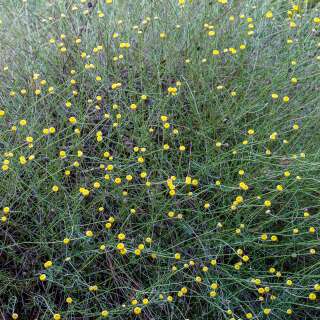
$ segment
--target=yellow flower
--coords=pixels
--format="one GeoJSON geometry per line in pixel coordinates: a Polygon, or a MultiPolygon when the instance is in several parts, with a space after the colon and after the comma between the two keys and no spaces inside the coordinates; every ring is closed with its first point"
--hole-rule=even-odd
{"type": "Polygon", "coordinates": [[[168,90],[167,88],[168,93],[172,95],[173,96],[175,96],[177,93],[177,88],[175,87],[168,87],[168,90]]]}
{"type": "Polygon", "coordinates": [[[71,297],[67,297],[66,300],[67,303],[70,304],[74,301],[73,300],[71,297]]]}
{"type": "Polygon", "coordinates": [[[101,185],[99,182],[94,182],[93,186],[95,189],[99,189],[101,185]]]}
{"type": "Polygon", "coordinates": [[[267,234],[262,234],[260,238],[261,238],[262,241],[266,241],[268,238],[267,234]]]}
{"type": "Polygon", "coordinates": [[[25,157],[24,156],[20,156],[19,159],[20,164],[23,165],[27,163],[27,161],[25,157]]]}
{"type": "Polygon", "coordinates": [[[98,286],[96,285],[91,285],[93,286],[89,286],[89,288],[88,288],[90,292],[94,292],[98,290],[98,286]]]}
{"type": "Polygon", "coordinates": [[[72,117],[69,118],[69,122],[72,124],[76,124],[77,123],[77,119],[76,118],[72,116],[72,117]]]}
{"type": "Polygon", "coordinates": [[[277,185],[276,188],[278,191],[283,191],[283,186],[281,185],[277,185]]]}
{"type": "Polygon", "coordinates": [[[181,258],[181,254],[179,253],[175,253],[175,256],[174,256],[176,260],[180,260],[181,258]]]}
{"type": "Polygon", "coordinates": [[[242,182],[241,183],[240,181],[239,186],[242,190],[246,190],[245,191],[249,189],[248,185],[246,183],[242,182]]]}
{"type": "Polygon", "coordinates": [[[85,234],[87,237],[93,237],[93,232],[91,230],[87,230],[85,234]]]}
{"type": "Polygon", "coordinates": [[[269,200],[265,200],[264,202],[264,206],[269,207],[271,206],[271,201],[269,200]]]}
{"type": "Polygon", "coordinates": [[[278,241],[278,237],[276,235],[272,235],[271,237],[271,241],[275,242],[278,241]]]}
{"type": "Polygon", "coordinates": [[[126,48],[126,49],[130,48],[130,44],[126,42],[122,43],[120,43],[119,46],[121,48],[126,48]]]}
{"type": "Polygon", "coordinates": [[[318,283],[314,285],[314,289],[317,291],[320,291],[320,284],[318,283]]]}
{"type": "Polygon", "coordinates": [[[88,189],[81,187],[79,190],[82,195],[85,196],[89,196],[90,192],[88,189]]]}
{"type": "Polygon", "coordinates": [[[140,307],[135,307],[133,311],[135,315],[137,315],[141,314],[141,310],[142,311],[140,307]]]}
{"type": "Polygon", "coordinates": [[[297,84],[298,80],[298,79],[294,77],[292,78],[291,79],[291,83],[293,84],[297,84]]]}
{"type": "Polygon", "coordinates": [[[169,150],[170,146],[168,144],[164,144],[163,147],[164,150],[169,150]]]}
{"type": "Polygon", "coordinates": [[[273,14],[271,10],[269,10],[265,15],[266,18],[271,19],[273,16],[273,14]]]}
{"type": "Polygon", "coordinates": [[[299,125],[297,124],[295,124],[292,126],[293,130],[298,130],[299,129],[299,125]]]}
{"type": "Polygon", "coordinates": [[[310,293],[308,297],[309,299],[309,300],[313,301],[317,299],[317,297],[315,293],[310,293]]]}
{"type": "Polygon", "coordinates": [[[265,308],[264,307],[263,312],[265,315],[269,315],[271,313],[271,309],[269,308],[265,308]]]}
{"type": "Polygon", "coordinates": [[[41,274],[39,277],[39,280],[42,282],[46,281],[46,275],[45,274],[41,274]]]}
{"type": "Polygon", "coordinates": [[[250,256],[244,255],[242,258],[242,259],[244,262],[248,262],[250,258],[248,257],[250,256]]]}
{"type": "Polygon", "coordinates": [[[101,316],[104,317],[108,317],[109,313],[107,310],[103,310],[101,313],[101,316]]]}
{"type": "Polygon", "coordinates": [[[291,99],[287,96],[284,96],[283,98],[283,102],[288,103],[290,100],[291,99]]]}
{"type": "Polygon", "coordinates": [[[19,121],[19,124],[22,126],[26,126],[27,124],[27,120],[25,119],[23,119],[19,121]]]}
{"type": "Polygon", "coordinates": [[[210,296],[211,297],[216,297],[217,296],[217,292],[213,290],[212,291],[211,290],[209,294],[210,296]]]}
{"type": "Polygon", "coordinates": [[[119,233],[121,234],[118,234],[117,238],[122,241],[125,240],[126,237],[124,233],[119,233]]]}
{"type": "Polygon", "coordinates": [[[270,140],[276,140],[278,134],[276,133],[278,132],[273,132],[270,136],[270,140]]]}
{"type": "Polygon", "coordinates": [[[49,129],[49,133],[52,134],[53,134],[57,131],[56,130],[54,127],[50,127],[49,129]]]}
{"type": "Polygon", "coordinates": [[[66,157],[66,152],[62,150],[59,152],[59,157],[62,159],[66,157]]]}

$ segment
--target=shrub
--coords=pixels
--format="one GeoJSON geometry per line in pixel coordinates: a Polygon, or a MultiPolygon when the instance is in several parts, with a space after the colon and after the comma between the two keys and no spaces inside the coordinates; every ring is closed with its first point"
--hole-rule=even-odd
{"type": "Polygon", "coordinates": [[[0,99],[1,170],[0,283],[1,316],[5,319],[160,319],[288,319],[312,319],[320,316],[317,303],[320,296],[319,241],[319,39],[319,14],[317,3],[253,0],[90,1],[53,1],[25,0],[2,3],[0,31],[2,41],[0,99]]]}

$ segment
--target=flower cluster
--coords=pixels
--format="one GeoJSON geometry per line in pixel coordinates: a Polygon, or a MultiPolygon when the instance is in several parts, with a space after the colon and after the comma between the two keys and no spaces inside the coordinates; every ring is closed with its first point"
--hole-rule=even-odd
{"type": "Polygon", "coordinates": [[[310,4],[260,0],[241,6],[237,0],[177,0],[166,3],[159,1],[98,1],[72,0],[68,6],[60,0],[42,2],[25,0],[11,8],[11,2],[0,22],[0,32],[5,44],[16,41],[7,52],[4,46],[0,93],[1,163],[1,220],[0,225],[2,278],[1,313],[5,319],[124,319],[140,317],[144,319],[264,319],[307,318],[317,313],[320,292],[319,245],[319,170],[318,129],[319,101],[317,81],[320,58],[317,52],[320,21],[318,10],[310,4]]]}

